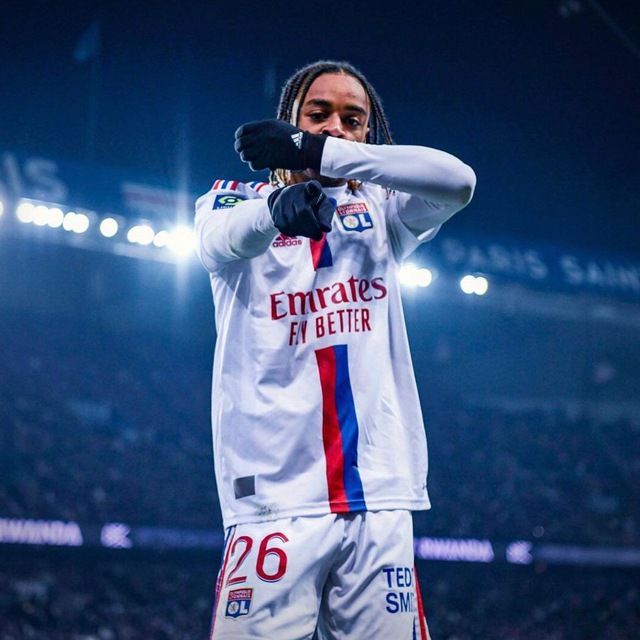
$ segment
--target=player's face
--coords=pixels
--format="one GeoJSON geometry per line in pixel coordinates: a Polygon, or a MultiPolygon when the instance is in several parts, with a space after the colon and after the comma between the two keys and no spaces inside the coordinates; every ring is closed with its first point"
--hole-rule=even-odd
{"type": "Polygon", "coordinates": [[[347,74],[326,73],[315,79],[310,86],[300,109],[297,126],[304,131],[316,134],[325,134],[358,142],[365,142],[370,112],[370,105],[364,88],[358,80],[347,74]]]}

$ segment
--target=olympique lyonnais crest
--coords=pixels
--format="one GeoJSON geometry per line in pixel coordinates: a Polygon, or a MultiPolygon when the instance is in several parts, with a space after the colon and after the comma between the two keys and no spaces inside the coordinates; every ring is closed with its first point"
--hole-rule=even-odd
{"type": "Polygon", "coordinates": [[[228,597],[225,612],[225,617],[237,618],[240,616],[249,615],[253,589],[251,588],[230,590],[228,597]]]}
{"type": "Polygon", "coordinates": [[[344,230],[361,232],[373,227],[372,219],[365,203],[361,202],[340,205],[336,208],[336,212],[344,230]]]}

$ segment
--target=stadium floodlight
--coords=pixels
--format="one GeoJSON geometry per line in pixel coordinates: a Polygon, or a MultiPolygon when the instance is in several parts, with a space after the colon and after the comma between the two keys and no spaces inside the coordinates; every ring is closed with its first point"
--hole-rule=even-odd
{"type": "Polygon", "coordinates": [[[180,256],[186,256],[195,250],[195,236],[191,228],[184,226],[178,226],[170,234],[167,245],[171,251],[180,256]]]}
{"type": "Polygon", "coordinates": [[[2,200],[0,200],[0,216],[2,216],[4,212],[4,204],[2,200]]]}
{"type": "Polygon", "coordinates": [[[64,215],[61,209],[57,207],[53,207],[48,209],[47,214],[46,223],[49,227],[54,228],[60,227],[63,223],[64,215]]]}
{"type": "Polygon", "coordinates": [[[485,295],[487,292],[489,287],[489,283],[487,278],[483,276],[475,276],[469,274],[460,279],[460,287],[464,293],[469,295],[474,294],[481,296],[485,295]]]}
{"type": "Polygon", "coordinates": [[[99,227],[100,232],[105,238],[110,238],[116,235],[118,231],[119,226],[117,220],[111,217],[107,217],[102,220],[99,227]]]}
{"type": "Polygon", "coordinates": [[[488,280],[483,276],[476,276],[474,284],[474,294],[481,296],[486,294],[488,290],[489,286],[488,280]]]}
{"type": "Polygon", "coordinates": [[[417,275],[418,269],[416,265],[412,263],[404,263],[400,269],[399,274],[399,279],[402,284],[409,287],[413,287],[417,286],[417,281],[418,277],[417,275]]]}
{"type": "Polygon", "coordinates": [[[148,225],[143,224],[139,225],[136,225],[129,229],[127,233],[127,240],[131,243],[143,245],[148,245],[152,243],[155,235],[154,230],[148,225]]]}
{"type": "Polygon", "coordinates": [[[170,233],[166,230],[161,230],[155,234],[153,241],[154,246],[159,247],[157,248],[162,248],[167,246],[170,240],[170,233]]]}
{"type": "Polygon", "coordinates": [[[74,233],[81,234],[87,231],[90,225],[89,217],[85,214],[81,213],[77,213],[73,219],[72,225],[71,229],[74,233]]]}
{"type": "Polygon", "coordinates": [[[65,231],[72,231],[74,224],[74,220],[77,214],[73,211],[68,211],[64,216],[62,226],[65,231]]]}
{"type": "Polygon", "coordinates": [[[459,283],[461,289],[465,294],[472,295],[475,291],[475,282],[476,278],[472,275],[466,275],[462,277],[459,283]]]}
{"type": "Polygon", "coordinates": [[[133,244],[137,243],[137,240],[139,232],[139,228],[138,226],[134,226],[129,229],[126,236],[128,241],[129,242],[133,244]]]}
{"type": "Polygon", "coordinates": [[[19,221],[26,224],[33,222],[34,206],[31,202],[23,201],[17,206],[16,211],[16,216],[19,221]]]}
{"type": "Polygon", "coordinates": [[[430,286],[433,280],[433,275],[430,269],[426,268],[418,268],[415,273],[415,281],[417,286],[424,288],[430,286]]]}
{"type": "Polygon", "coordinates": [[[44,226],[47,224],[49,211],[48,207],[44,205],[39,205],[34,208],[33,213],[33,224],[40,226],[44,226]]]}

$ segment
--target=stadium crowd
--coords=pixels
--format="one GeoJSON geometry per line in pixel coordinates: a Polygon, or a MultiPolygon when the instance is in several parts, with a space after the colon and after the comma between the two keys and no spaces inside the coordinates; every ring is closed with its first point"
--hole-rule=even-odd
{"type": "MultiPolygon", "coordinates": [[[[91,525],[115,520],[136,524],[215,529],[221,526],[215,495],[208,408],[209,404],[210,355],[154,338],[75,332],[69,327],[42,327],[34,322],[26,331],[1,331],[0,396],[0,460],[5,478],[0,487],[0,517],[68,519],[91,525]]],[[[630,546],[640,544],[640,524],[636,505],[640,503],[640,460],[627,452],[640,450],[640,425],[624,419],[608,425],[539,410],[518,413],[441,403],[432,397],[425,404],[430,452],[429,483],[433,509],[416,515],[417,535],[488,538],[492,540],[535,539],[557,542],[630,546]]]]}
{"type": "MultiPolygon", "coordinates": [[[[5,640],[198,640],[206,637],[210,618],[215,568],[208,563],[181,558],[113,559],[77,558],[73,561],[40,558],[37,563],[5,562],[0,570],[0,637],[5,640]]],[[[444,563],[431,563],[421,568],[426,611],[432,636],[441,640],[583,640],[587,638],[602,640],[629,640],[635,636],[640,620],[640,589],[632,574],[622,571],[599,571],[579,569],[540,569],[532,574],[529,568],[501,566],[492,568],[444,563]]]]}
{"type": "Polygon", "coordinates": [[[640,501],[640,459],[628,455],[629,450],[640,450],[640,427],[625,419],[602,425],[582,418],[572,419],[558,412],[552,414],[536,411],[516,414],[477,408],[452,411],[436,411],[429,423],[430,461],[430,492],[434,506],[431,511],[416,514],[417,529],[433,535],[453,535],[463,537],[486,537],[493,540],[521,537],[555,542],[631,546],[638,545],[640,538],[638,505],[640,501]]]}
{"type": "MultiPolygon", "coordinates": [[[[110,522],[217,530],[221,527],[212,467],[209,416],[210,351],[183,341],[169,341],[153,334],[120,334],[84,325],[47,324],[33,316],[13,323],[0,316],[0,464],[4,475],[0,488],[0,518],[70,519],[88,525],[110,522]]],[[[605,424],[567,413],[479,408],[432,392],[424,401],[430,451],[429,487],[434,509],[415,515],[417,536],[487,538],[497,543],[514,540],[620,546],[639,546],[640,460],[628,452],[640,450],[640,426],[627,418],[605,424]]],[[[193,639],[206,637],[218,558],[212,552],[157,554],[151,552],[71,550],[59,557],[58,552],[3,546],[0,567],[0,639],[5,640],[74,640],[193,639]]],[[[507,640],[581,640],[586,637],[622,640],[634,637],[640,622],[637,570],[554,568],[537,562],[527,567],[420,561],[419,566],[433,638],[444,640],[499,638],[507,640]]]]}

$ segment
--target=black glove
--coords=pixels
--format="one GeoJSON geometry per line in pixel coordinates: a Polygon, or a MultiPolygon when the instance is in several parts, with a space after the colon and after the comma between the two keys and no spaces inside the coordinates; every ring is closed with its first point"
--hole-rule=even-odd
{"type": "Polygon", "coordinates": [[[316,181],[302,182],[275,190],[268,196],[268,204],[274,224],[282,233],[288,236],[302,236],[317,240],[322,239],[322,232],[331,232],[331,222],[335,210],[334,206],[323,192],[320,183],[316,181]]]}
{"type": "Polygon", "coordinates": [[[234,148],[244,162],[248,162],[252,170],[269,169],[280,169],[299,170],[312,169],[319,172],[326,136],[307,133],[284,121],[273,119],[247,123],[238,128],[235,133],[235,141],[234,148]]]}

